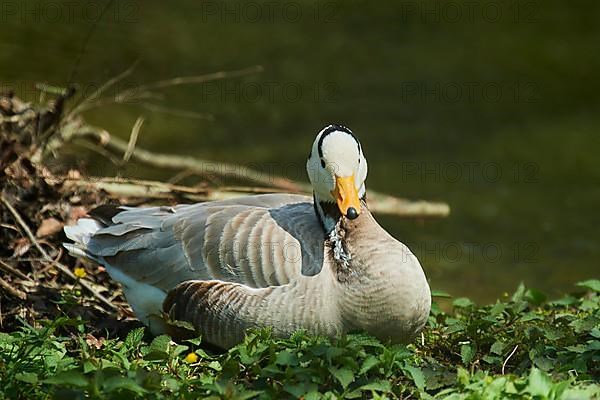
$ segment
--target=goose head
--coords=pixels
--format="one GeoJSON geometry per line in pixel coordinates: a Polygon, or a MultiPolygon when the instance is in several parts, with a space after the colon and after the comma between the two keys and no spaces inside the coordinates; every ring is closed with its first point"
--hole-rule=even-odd
{"type": "Polygon", "coordinates": [[[361,204],[366,198],[366,191],[365,182],[367,174],[367,163],[358,140],[349,129],[341,125],[333,124],[322,129],[317,135],[313,143],[307,162],[307,170],[314,194],[315,207],[321,222],[326,232],[331,232],[340,218],[344,217],[352,220],[360,217],[362,211],[361,204]]]}

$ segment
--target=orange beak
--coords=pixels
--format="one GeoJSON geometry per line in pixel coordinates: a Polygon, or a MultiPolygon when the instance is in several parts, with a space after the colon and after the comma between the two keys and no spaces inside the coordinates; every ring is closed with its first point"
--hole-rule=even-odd
{"type": "Polygon", "coordinates": [[[351,219],[355,218],[360,214],[361,208],[360,200],[355,183],[355,179],[354,175],[344,177],[340,177],[336,176],[335,188],[331,193],[336,201],[339,209],[341,213],[351,219]],[[350,210],[352,207],[354,210],[350,210]]]}

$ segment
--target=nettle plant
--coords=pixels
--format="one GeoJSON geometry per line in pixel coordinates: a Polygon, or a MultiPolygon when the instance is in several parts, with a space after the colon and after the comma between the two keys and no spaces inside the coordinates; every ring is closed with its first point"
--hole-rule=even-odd
{"type": "MultiPolygon", "coordinates": [[[[407,397],[465,399],[496,398],[535,399],[592,398],[600,394],[600,280],[591,280],[578,283],[581,292],[548,302],[540,292],[520,286],[513,296],[487,306],[478,306],[466,298],[453,299],[453,312],[447,314],[435,305],[423,335],[412,345],[388,345],[361,333],[350,334],[333,340],[308,335],[301,330],[287,339],[274,338],[268,329],[249,332],[244,341],[227,352],[206,348],[200,338],[175,343],[169,336],[148,337],[143,328],[134,329],[123,339],[98,337],[91,334],[83,320],[66,316],[34,327],[23,321],[20,329],[11,333],[0,333],[0,385],[4,398],[172,398],[190,398],[205,397],[238,399],[259,398],[403,398],[407,397]]],[[[434,296],[447,296],[437,291],[434,296]]]]}

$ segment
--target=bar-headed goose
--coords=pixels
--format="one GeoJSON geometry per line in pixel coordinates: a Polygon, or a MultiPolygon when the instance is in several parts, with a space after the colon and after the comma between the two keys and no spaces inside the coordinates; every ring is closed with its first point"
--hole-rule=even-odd
{"type": "Polygon", "coordinates": [[[71,254],[91,259],[105,266],[111,277],[122,284],[125,295],[139,319],[156,334],[165,331],[164,316],[190,322],[206,341],[222,347],[229,347],[241,341],[247,328],[271,326],[275,335],[286,336],[299,329],[331,336],[354,330],[363,330],[383,340],[402,343],[411,340],[425,324],[430,310],[430,290],[419,262],[406,246],[392,237],[375,220],[367,208],[365,184],[367,165],[360,143],[348,128],[331,124],[318,133],[307,161],[307,170],[315,197],[287,194],[267,194],[189,205],[143,208],[102,206],[92,211],[75,226],[65,228],[66,235],[75,243],[64,244],[71,254]]]}

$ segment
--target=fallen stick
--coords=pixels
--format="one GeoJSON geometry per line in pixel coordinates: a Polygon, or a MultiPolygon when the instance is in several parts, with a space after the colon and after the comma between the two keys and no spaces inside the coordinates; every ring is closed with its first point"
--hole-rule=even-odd
{"type": "MultiPolygon", "coordinates": [[[[65,179],[63,185],[68,190],[74,191],[78,190],[97,191],[103,190],[116,197],[131,197],[149,199],[174,199],[192,202],[223,200],[251,194],[287,192],[282,189],[273,189],[257,187],[227,186],[216,188],[197,188],[154,181],[118,178],[90,177],[86,179],[65,179]]],[[[443,203],[435,203],[423,201],[413,201],[405,200],[386,195],[369,193],[369,206],[372,211],[384,214],[392,214],[403,217],[412,218],[421,218],[444,217],[449,214],[449,207],[443,203]]]]}
{"type": "MultiPolygon", "coordinates": [[[[227,177],[241,179],[277,189],[270,189],[263,192],[272,192],[280,190],[296,193],[310,194],[312,190],[308,184],[293,181],[286,178],[254,170],[250,168],[234,164],[220,163],[183,156],[155,153],[136,146],[132,152],[128,143],[118,138],[112,136],[104,130],[85,125],[81,126],[77,124],[70,126],[65,126],[62,133],[63,141],[71,141],[76,138],[80,138],[114,151],[124,154],[131,152],[130,158],[142,164],[163,169],[172,169],[193,171],[199,174],[211,174],[227,177]]],[[[400,198],[370,190],[367,194],[370,208],[373,212],[383,214],[390,214],[403,217],[420,218],[434,218],[447,217],[451,211],[449,205],[443,202],[415,201],[400,198]]],[[[194,201],[203,201],[224,199],[242,195],[236,190],[226,191],[218,189],[213,189],[200,193],[188,193],[187,198],[194,201]]],[[[125,195],[126,188],[123,183],[113,182],[109,185],[106,181],[100,181],[94,185],[105,186],[107,191],[115,193],[121,192],[125,195]]],[[[148,195],[161,193],[160,198],[170,197],[166,193],[162,190],[148,190],[148,195]]],[[[137,187],[127,187],[135,192],[143,189],[137,187]]],[[[156,182],[149,186],[155,189],[160,185],[156,182]]]]}
{"type": "MultiPolygon", "coordinates": [[[[237,178],[271,187],[284,189],[294,192],[304,191],[306,185],[301,184],[282,177],[276,176],[240,165],[216,162],[189,157],[151,152],[137,146],[129,158],[142,164],[165,169],[189,170],[202,174],[212,174],[224,177],[237,178]]],[[[111,135],[107,131],[86,125],[82,126],[78,124],[68,124],[62,130],[62,137],[65,142],[80,138],[117,152],[125,154],[129,148],[128,143],[111,135]]]]}
{"type": "Polygon", "coordinates": [[[6,281],[0,277],[0,286],[13,296],[18,298],[24,301],[27,297],[26,293],[14,287],[6,281]]]}
{"type": "Polygon", "coordinates": [[[0,267],[9,273],[13,274],[19,277],[20,279],[25,280],[32,282],[35,281],[29,277],[22,272],[2,260],[0,260],[0,267]]]}

